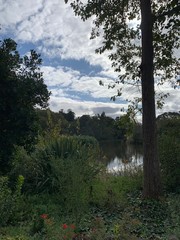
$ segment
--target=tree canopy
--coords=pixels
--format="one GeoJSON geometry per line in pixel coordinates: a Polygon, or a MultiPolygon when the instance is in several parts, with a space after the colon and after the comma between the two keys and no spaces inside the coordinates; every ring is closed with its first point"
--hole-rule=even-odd
{"type": "MultiPolygon", "coordinates": [[[[141,44],[142,16],[140,0],[89,0],[84,3],[84,1],[74,0],[76,1],[65,0],[66,3],[70,2],[71,6],[74,10],[75,14],[80,16],[83,21],[84,21],[93,16],[93,26],[91,34],[91,38],[102,36],[103,38],[102,46],[95,51],[98,53],[102,53],[107,50],[111,50],[109,56],[112,61],[112,65],[119,74],[119,78],[116,82],[128,83],[132,84],[139,83],[141,79],[140,71],[142,66],[141,65],[142,48],[141,44]]],[[[163,83],[164,80],[170,79],[175,82],[175,77],[177,73],[179,65],[179,60],[174,52],[180,47],[179,34],[179,19],[180,5],[178,0],[159,1],[151,1],[151,7],[153,26],[153,36],[154,58],[154,68],[158,83],[163,83]]]]}
{"type": "Polygon", "coordinates": [[[142,127],[141,124],[131,120],[131,118],[126,114],[115,119],[110,117],[106,116],[105,112],[102,112],[102,114],[98,114],[94,116],[85,115],[75,118],[72,122],[72,118],[69,118],[69,113],[70,111],[72,116],[75,116],[75,114],[72,110],[65,112],[64,111],[54,112],[48,109],[44,110],[37,109],[37,113],[39,118],[40,126],[40,134],[46,137],[56,136],[63,135],[80,135],[91,136],[95,137],[98,141],[119,140],[128,141],[132,143],[142,143],[142,136],[141,131],[142,127]]]}
{"type": "Polygon", "coordinates": [[[40,67],[42,61],[39,54],[38,54],[33,50],[31,50],[29,55],[21,57],[17,49],[17,44],[11,39],[5,39],[4,41],[0,41],[0,117],[0,156],[1,172],[9,166],[9,159],[12,153],[14,145],[21,145],[30,149],[36,138],[38,132],[37,129],[37,118],[35,109],[38,106],[45,109],[48,105],[48,101],[50,94],[44,82],[40,67]]]}

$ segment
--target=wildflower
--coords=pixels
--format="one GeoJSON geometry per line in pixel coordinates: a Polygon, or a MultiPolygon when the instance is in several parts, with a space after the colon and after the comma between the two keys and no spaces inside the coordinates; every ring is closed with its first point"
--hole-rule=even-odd
{"type": "Polygon", "coordinates": [[[76,228],[74,224],[71,224],[70,227],[71,229],[75,229],[76,228]]]}
{"type": "Polygon", "coordinates": [[[48,218],[48,214],[43,214],[39,216],[43,219],[47,219],[48,218]]]}
{"type": "Polygon", "coordinates": [[[63,229],[67,229],[68,227],[68,225],[67,224],[63,224],[62,227],[63,229]]]}

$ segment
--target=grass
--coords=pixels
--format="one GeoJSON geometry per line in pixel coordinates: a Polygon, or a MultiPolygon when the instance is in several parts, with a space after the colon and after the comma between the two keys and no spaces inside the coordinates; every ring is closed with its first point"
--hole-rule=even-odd
{"type": "Polygon", "coordinates": [[[99,240],[112,239],[123,239],[127,240],[140,239],[159,239],[168,240],[172,236],[176,236],[177,239],[180,238],[180,218],[178,214],[180,211],[179,206],[180,196],[174,194],[168,195],[160,201],[144,201],[141,197],[140,185],[141,187],[141,175],[131,176],[115,176],[103,172],[96,177],[92,183],[92,191],[89,199],[87,208],[83,210],[78,221],[72,210],[65,209],[60,194],[39,194],[24,196],[23,198],[26,203],[25,208],[28,206],[29,209],[28,214],[24,219],[12,224],[10,222],[0,228],[0,239],[5,240],[42,240],[85,239],[99,240]],[[68,228],[64,229],[62,224],[67,224],[68,228]],[[42,214],[46,214],[46,218],[42,218],[42,214]],[[76,229],[71,229],[73,223],[76,229]]]}

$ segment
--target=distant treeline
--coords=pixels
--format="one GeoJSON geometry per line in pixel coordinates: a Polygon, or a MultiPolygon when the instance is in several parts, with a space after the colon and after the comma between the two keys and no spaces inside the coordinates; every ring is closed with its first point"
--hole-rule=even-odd
{"type": "MultiPolygon", "coordinates": [[[[45,134],[50,136],[69,135],[82,135],[91,136],[95,137],[98,141],[111,140],[119,140],[128,141],[132,143],[142,143],[142,123],[137,122],[133,119],[127,114],[115,118],[115,119],[108,116],[103,112],[94,116],[91,116],[86,114],[79,117],[75,117],[75,113],[69,109],[66,113],[63,109],[58,112],[54,112],[49,109],[43,110],[37,109],[37,112],[39,120],[40,128],[39,132],[41,135],[45,134]]],[[[180,113],[176,112],[167,112],[158,116],[157,119],[158,135],[161,135],[171,128],[171,133],[174,129],[175,131],[179,130],[180,113]]]]}
{"type": "Polygon", "coordinates": [[[121,140],[126,141],[126,140],[130,141],[134,143],[142,143],[142,125],[134,121],[130,116],[126,114],[120,117],[117,117],[114,119],[108,116],[103,112],[94,116],[87,115],[83,115],[80,117],[75,118],[75,113],[69,109],[66,113],[62,110],[58,112],[54,112],[48,109],[44,110],[37,109],[38,114],[40,122],[40,134],[57,135],[86,135],[95,137],[98,141],[107,140],[121,140]]]}

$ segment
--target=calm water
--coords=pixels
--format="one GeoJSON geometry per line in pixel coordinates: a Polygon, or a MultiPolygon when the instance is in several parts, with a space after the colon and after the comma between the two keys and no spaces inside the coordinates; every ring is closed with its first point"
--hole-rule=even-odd
{"type": "Polygon", "coordinates": [[[136,145],[128,144],[121,142],[118,141],[114,142],[107,141],[105,142],[101,142],[100,145],[101,148],[103,153],[102,154],[102,161],[106,164],[107,168],[108,171],[112,172],[116,172],[121,171],[125,169],[132,168],[142,165],[143,159],[142,146],[140,145],[136,145]]]}

